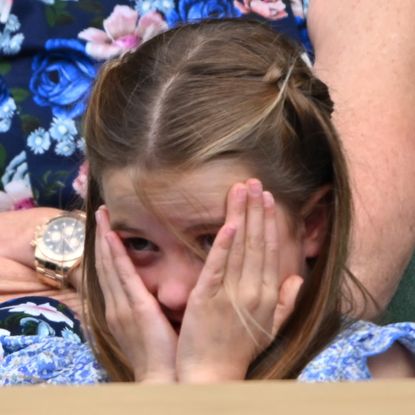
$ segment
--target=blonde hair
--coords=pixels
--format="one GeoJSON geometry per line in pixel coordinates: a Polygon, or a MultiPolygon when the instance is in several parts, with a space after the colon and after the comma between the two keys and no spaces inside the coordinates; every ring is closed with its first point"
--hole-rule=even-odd
{"type": "Polygon", "coordinates": [[[300,58],[302,50],[260,23],[238,20],[204,22],[181,27],[162,34],[145,43],[137,50],[107,64],[102,70],[94,88],[85,121],[85,133],[90,170],[87,200],[87,230],[85,260],[86,287],[89,319],[96,356],[114,381],[133,381],[132,370],[109,330],[105,318],[105,306],[95,269],[94,245],[95,225],[94,212],[103,202],[100,190],[103,172],[113,169],[138,166],[140,172],[189,171],[210,161],[225,158],[243,161],[288,210],[295,221],[306,203],[321,187],[329,185],[331,190],[325,200],[329,214],[326,238],[320,255],[310,263],[310,272],[294,313],[267,350],[251,364],[246,378],[254,379],[294,378],[311,358],[334,336],[341,324],[340,300],[341,277],[346,263],[350,224],[350,193],[346,167],[340,143],[330,118],[333,107],[326,85],[314,76],[307,64],[300,58]]]}

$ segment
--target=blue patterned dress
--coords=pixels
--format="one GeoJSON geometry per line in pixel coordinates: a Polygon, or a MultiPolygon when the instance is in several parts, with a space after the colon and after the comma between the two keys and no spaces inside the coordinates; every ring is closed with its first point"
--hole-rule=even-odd
{"type": "Polygon", "coordinates": [[[138,45],[152,36],[182,23],[199,21],[208,18],[238,18],[249,17],[268,21],[272,27],[304,45],[311,52],[311,48],[305,27],[305,13],[307,2],[300,0],[254,0],[249,7],[241,0],[13,0],[11,10],[0,1],[0,211],[23,209],[35,206],[49,206],[66,209],[78,208],[82,203],[86,185],[81,118],[85,111],[93,82],[102,63],[138,45]]]}
{"type": "MultiPolygon", "coordinates": [[[[44,297],[27,297],[0,304],[0,344],[0,385],[31,384],[45,383],[56,384],[94,384],[108,381],[107,376],[96,360],[93,353],[82,335],[79,324],[69,309],[55,300],[44,297]]],[[[368,358],[386,351],[397,341],[415,355],[415,323],[397,323],[382,327],[365,321],[357,321],[342,332],[304,368],[299,377],[299,381],[308,382],[356,381],[372,379],[367,363],[368,358]]]]}

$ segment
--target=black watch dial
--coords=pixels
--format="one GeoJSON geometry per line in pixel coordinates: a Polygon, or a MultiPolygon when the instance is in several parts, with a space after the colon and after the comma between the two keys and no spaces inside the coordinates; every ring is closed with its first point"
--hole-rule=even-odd
{"type": "Polygon", "coordinates": [[[85,229],[83,221],[73,217],[66,216],[56,218],[48,224],[43,236],[43,243],[47,252],[44,253],[53,258],[58,258],[63,261],[77,258],[82,255],[85,235],[85,229]]]}

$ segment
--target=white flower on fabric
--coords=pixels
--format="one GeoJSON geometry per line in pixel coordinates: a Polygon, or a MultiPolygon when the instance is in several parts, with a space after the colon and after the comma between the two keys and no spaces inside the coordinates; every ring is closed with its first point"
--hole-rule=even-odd
{"type": "Polygon", "coordinates": [[[166,11],[171,10],[175,7],[175,5],[174,0],[135,0],[135,10],[141,15],[146,13],[150,11],[157,11],[159,10],[165,13],[166,11]]]}
{"type": "Polygon", "coordinates": [[[0,327],[0,336],[8,336],[12,333],[11,332],[5,329],[1,329],[0,327]]]}
{"type": "Polygon", "coordinates": [[[0,132],[7,132],[10,128],[13,116],[14,116],[16,110],[16,106],[15,102],[13,98],[9,97],[4,103],[0,105],[0,132]]]}
{"type": "Polygon", "coordinates": [[[22,44],[24,39],[24,35],[21,33],[19,33],[12,36],[7,36],[6,39],[3,44],[3,49],[4,53],[8,55],[17,54],[21,49],[22,44]]]}
{"type": "Polygon", "coordinates": [[[2,9],[2,7],[5,7],[4,0],[2,6],[2,0],[0,0],[0,21],[5,23],[4,30],[0,32],[0,50],[2,50],[4,54],[9,55],[18,53],[21,49],[22,44],[24,39],[23,33],[14,33],[21,28],[20,22],[17,16],[12,14],[8,15],[9,11],[5,14],[6,9],[2,9]]]}
{"type": "Polygon", "coordinates": [[[71,119],[56,117],[54,117],[51,126],[49,130],[50,136],[54,139],[59,142],[64,141],[73,141],[74,137],[77,133],[77,130],[74,121],[71,119]]]}
{"type": "Polygon", "coordinates": [[[8,132],[11,126],[11,119],[5,118],[0,118],[0,133],[8,132]]]}
{"type": "Polygon", "coordinates": [[[66,141],[62,141],[58,142],[55,148],[55,153],[58,155],[68,157],[72,155],[76,150],[76,143],[72,140],[64,140],[66,141]]]}
{"type": "Polygon", "coordinates": [[[16,109],[16,105],[14,99],[10,97],[0,106],[0,118],[12,118],[16,109]]]}
{"type": "Polygon", "coordinates": [[[19,30],[21,26],[21,24],[17,16],[13,14],[10,14],[8,19],[5,25],[4,29],[7,31],[11,32],[15,32],[19,30]]]}
{"type": "Polygon", "coordinates": [[[12,159],[6,167],[3,176],[1,177],[1,181],[4,188],[8,183],[13,181],[22,180],[25,182],[28,187],[30,187],[30,183],[28,171],[28,167],[26,159],[26,151],[24,150],[17,155],[12,159]]]}
{"type": "Polygon", "coordinates": [[[77,142],[76,145],[79,150],[84,154],[86,153],[86,143],[84,137],[80,137],[77,142]]]}
{"type": "Polygon", "coordinates": [[[81,340],[79,336],[71,330],[66,327],[61,331],[61,336],[65,339],[75,343],[80,344],[81,342],[81,340]]]}
{"type": "Polygon", "coordinates": [[[49,133],[45,129],[40,127],[32,132],[27,139],[27,144],[34,154],[42,154],[46,152],[50,147],[51,142],[49,133]]]}
{"type": "Polygon", "coordinates": [[[21,312],[30,315],[34,316],[38,316],[42,315],[50,321],[55,322],[62,322],[73,328],[74,322],[69,318],[61,312],[56,309],[56,307],[51,306],[49,302],[44,303],[39,305],[32,302],[26,302],[28,303],[20,304],[15,306],[11,306],[0,308],[1,309],[9,309],[9,313],[16,312],[21,312]]]}
{"type": "Polygon", "coordinates": [[[32,191],[30,185],[26,182],[22,180],[16,180],[10,182],[4,186],[4,191],[0,191],[0,212],[4,211],[17,210],[34,207],[35,205],[32,191]]]}

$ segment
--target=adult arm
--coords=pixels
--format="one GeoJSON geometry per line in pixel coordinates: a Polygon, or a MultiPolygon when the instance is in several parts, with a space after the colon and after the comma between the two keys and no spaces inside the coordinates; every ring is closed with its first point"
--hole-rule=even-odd
{"type": "MultiPolygon", "coordinates": [[[[61,212],[57,209],[49,208],[34,208],[26,210],[5,212],[0,212],[0,301],[4,301],[21,296],[32,295],[36,295],[49,296],[63,302],[75,311],[80,313],[81,305],[78,293],[72,288],[61,290],[52,289],[40,282],[34,268],[34,249],[31,245],[35,232],[36,227],[44,223],[61,212]]],[[[79,271],[70,275],[70,283],[79,290],[79,271]]]]}
{"type": "MultiPolygon", "coordinates": [[[[381,306],[385,308],[394,293],[415,246],[415,115],[415,30],[415,2],[411,0],[396,2],[385,0],[372,1],[368,0],[311,0],[308,20],[310,36],[316,52],[315,70],[317,75],[329,85],[335,105],[334,121],[340,134],[348,161],[351,177],[355,212],[350,264],[351,270],[374,296],[381,306]]],[[[373,308],[367,312],[366,317],[373,317],[376,312],[373,308]]]]}

